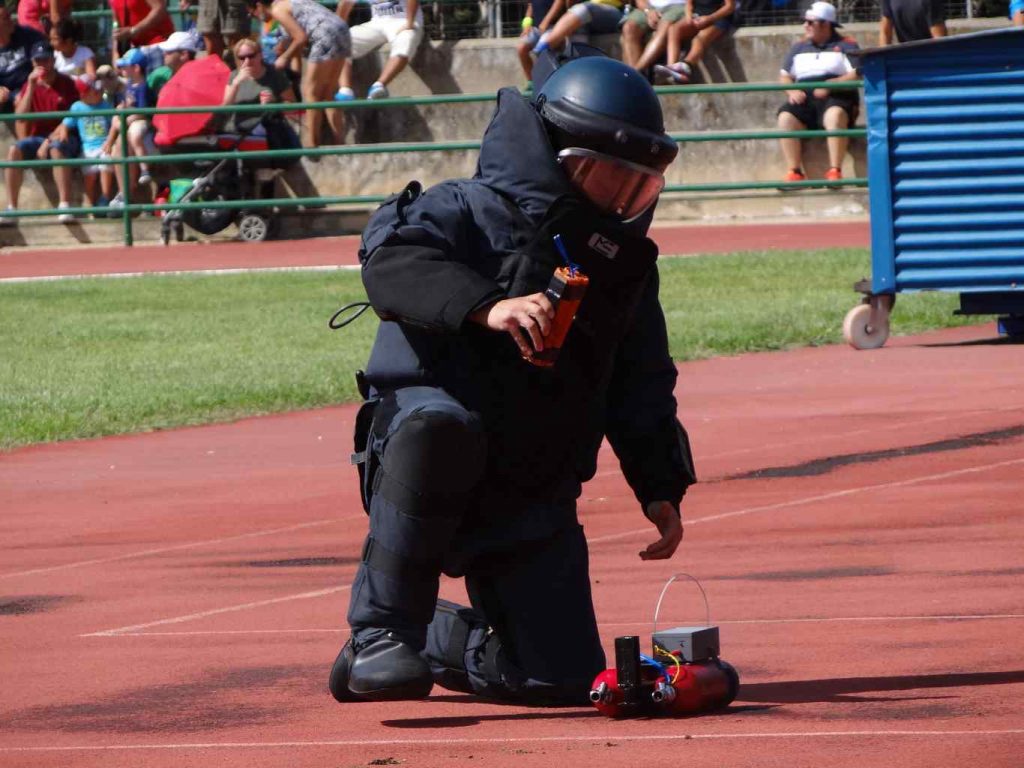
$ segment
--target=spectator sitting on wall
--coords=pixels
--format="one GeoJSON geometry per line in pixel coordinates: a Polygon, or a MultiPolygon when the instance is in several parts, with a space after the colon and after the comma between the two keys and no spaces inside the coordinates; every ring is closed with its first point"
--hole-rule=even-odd
{"type": "Polygon", "coordinates": [[[193,60],[196,56],[198,40],[192,33],[178,31],[170,35],[166,41],[157,44],[157,48],[162,52],[163,64],[149,72],[146,79],[152,102],[156,104],[159,94],[163,87],[186,62],[193,60]]]}
{"type": "MultiPolygon", "coordinates": [[[[352,88],[352,60],[360,58],[378,49],[386,43],[390,45],[389,56],[377,80],[371,84],[367,94],[368,99],[385,98],[389,96],[387,86],[406,66],[417,50],[424,33],[423,17],[419,0],[371,0],[371,20],[351,28],[352,52],[341,73],[335,99],[341,101],[350,100],[355,97],[352,88]]],[[[337,14],[346,21],[356,0],[341,0],[337,7],[337,14]]]]}
{"type": "Polygon", "coordinates": [[[78,42],[82,33],[81,24],[69,18],[62,20],[52,27],[49,33],[49,41],[55,52],[55,66],[58,72],[74,78],[78,78],[85,75],[94,81],[96,74],[96,66],[95,55],[92,49],[78,42]]]}
{"type": "Polygon", "coordinates": [[[72,4],[72,0],[29,0],[19,0],[17,4],[18,24],[32,28],[45,35],[59,22],[70,17],[72,4]]]}
{"type": "Polygon", "coordinates": [[[551,29],[562,13],[565,7],[566,0],[531,0],[526,9],[526,13],[521,24],[522,33],[517,43],[517,53],[521,66],[528,81],[532,81],[533,58],[530,53],[540,40],[541,35],[551,29]]]}
{"type": "MultiPolygon", "coordinates": [[[[111,109],[112,104],[105,98],[102,82],[85,76],[75,81],[80,98],[70,108],[72,115],[64,119],[58,130],[58,138],[67,141],[73,132],[79,137],[82,158],[105,159],[111,157],[105,146],[110,132],[112,121],[111,116],[92,114],[99,110],[111,109]]],[[[100,200],[97,196],[97,177],[99,177],[102,197],[108,201],[113,197],[114,181],[114,166],[109,164],[79,166],[83,175],[85,199],[90,207],[100,205],[100,200]]]]}
{"type": "MultiPolygon", "coordinates": [[[[32,47],[30,56],[33,68],[16,99],[14,112],[19,115],[43,112],[67,111],[78,98],[78,92],[72,79],[57,72],[54,66],[54,52],[46,41],[40,40],[32,47]]],[[[16,120],[15,129],[18,140],[8,151],[7,158],[10,162],[26,159],[60,159],[78,156],[79,149],[77,137],[69,141],[62,140],[56,130],[60,124],[60,119],[16,120]]],[[[4,174],[8,197],[7,210],[16,210],[24,173],[20,167],[7,167],[4,174]]],[[[55,166],[53,173],[59,196],[58,209],[70,208],[71,170],[69,166],[55,166]]],[[[17,223],[13,217],[0,217],[0,224],[17,223]]],[[[60,219],[63,223],[74,218],[62,213],[60,219]]]]}
{"type": "Polygon", "coordinates": [[[689,0],[687,4],[687,16],[670,27],[667,45],[667,56],[668,66],[655,65],[655,72],[677,84],[689,83],[693,75],[693,68],[699,64],[708,48],[722,36],[733,33],[737,29],[736,0],[689,0]],[[684,41],[691,41],[688,52],[682,57],[682,46],[684,41]]]}
{"type": "MultiPolygon", "coordinates": [[[[251,30],[251,17],[245,0],[198,0],[198,12],[196,27],[203,38],[205,50],[211,55],[216,55],[224,58],[225,49],[232,49],[238,41],[247,36],[251,30]]],[[[179,8],[184,11],[193,4],[192,0],[179,0],[179,8]]]]}
{"type": "Polygon", "coordinates": [[[891,45],[894,33],[900,43],[947,36],[944,0],[881,0],[881,16],[879,24],[879,46],[891,45]]]}
{"type": "Polygon", "coordinates": [[[559,19],[551,30],[542,34],[532,52],[538,55],[549,48],[558,50],[562,48],[566,40],[581,30],[587,35],[606,34],[617,33],[622,20],[623,6],[621,0],[589,0],[574,5],[559,19]]]}
{"type": "Polygon", "coordinates": [[[687,16],[687,0],[637,0],[637,7],[626,16],[622,28],[621,40],[624,63],[643,72],[664,54],[666,50],[671,26],[687,16]],[[644,39],[650,34],[650,39],[644,47],[644,39]]]}
{"type": "MultiPolygon", "coordinates": [[[[351,34],[346,22],[313,0],[247,0],[252,14],[264,22],[274,19],[282,26],[290,41],[285,49],[279,53],[274,65],[275,69],[284,70],[289,67],[292,60],[300,58],[302,50],[308,47],[303,85],[303,100],[311,103],[330,101],[344,65],[351,52],[351,34]]],[[[308,147],[318,147],[326,111],[326,123],[334,143],[342,143],[344,134],[344,115],[341,109],[311,109],[306,111],[304,144],[308,147]]]]}
{"type": "MultiPolygon", "coordinates": [[[[847,56],[859,49],[855,39],[842,37],[837,31],[838,24],[834,6],[826,2],[814,2],[805,14],[804,27],[806,36],[794,45],[787,55],[780,74],[781,83],[855,80],[858,74],[847,56]]],[[[787,102],[778,110],[778,126],[780,130],[793,131],[810,129],[843,130],[855,122],[859,109],[859,96],[856,90],[816,88],[809,94],[803,89],[786,90],[787,102]]],[[[807,180],[802,165],[802,150],[799,138],[784,138],[779,141],[789,169],[783,181],[791,182],[807,180]]],[[[845,155],[848,142],[847,137],[829,136],[827,142],[830,166],[825,175],[827,181],[840,181],[842,177],[841,164],[845,155]]]]}
{"type": "Polygon", "coordinates": [[[115,27],[113,31],[111,48],[121,54],[125,53],[131,47],[149,45],[164,41],[174,32],[174,26],[167,9],[167,0],[109,0],[115,19],[115,27]]]}
{"type": "Polygon", "coordinates": [[[0,113],[13,111],[16,96],[25,83],[32,69],[31,52],[34,45],[45,40],[40,31],[15,23],[10,11],[5,5],[0,4],[0,113]]]}

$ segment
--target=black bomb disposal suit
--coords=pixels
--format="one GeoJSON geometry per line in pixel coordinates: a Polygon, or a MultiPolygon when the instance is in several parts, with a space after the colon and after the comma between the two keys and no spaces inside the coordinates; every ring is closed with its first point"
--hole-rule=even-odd
{"type": "Polygon", "coordinates": [[[388,634],[421,651],[438,683],[448,688],[523,701],[585,703],[590,683],[605,664],[591,599],[587,545],[575,511],[582,484],[594,475],[601,438],[607,437],[638,500],[679,502],[694,477],[685,433],[676,417],[676,369],[669,355],[664,318],[658,301],[657,246],[645,236],[651,213],[628,226],[597,214],[570,187],[536,109],[514,89],[504,89],[484,139],[475,177],[440,184],[421,194],[415,184],[380,208],[365,231],[361,254],[363,280],[372,306],[382,320],[365,375],[368,398],[359,416],[357,451],[366,451],[361,475],[371,523],[347,613],[356,650],[388,634]],[[469,313],[496,300],[544,291],[562,260],[552,241],[557,233],[591,282],[554,368],[538,368],[523,360],[511,338],[467,321],[469,313]],[[440,572],[465,578],[473,609],[436,601],[440,572]]]}

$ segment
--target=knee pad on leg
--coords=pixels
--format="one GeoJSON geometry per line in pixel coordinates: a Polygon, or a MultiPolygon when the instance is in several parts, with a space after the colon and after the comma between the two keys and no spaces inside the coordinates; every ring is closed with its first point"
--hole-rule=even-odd
{"type": "Polygon", "coordinates": [[[481,424],[476,417],[466,418],[438,411],[423,411],[407,417],[389,439],[383,455],[374,490],[409,515],[420,517],[450,517],[451,505],[461,505],[481,478],[486,461],[486,441],[481,424]]]}

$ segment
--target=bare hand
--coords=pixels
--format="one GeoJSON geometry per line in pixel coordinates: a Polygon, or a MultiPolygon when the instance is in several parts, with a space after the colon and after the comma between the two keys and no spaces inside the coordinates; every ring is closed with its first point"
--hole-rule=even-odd
{"type": "Polygon", "coordinates": [[[237,70],[237,74],[234,81],[236,84],[253,79],[252,73],[248,65],[248,60],[237,70]]]}
{"type": "Polygon", "coordinates": [[[121,42],[127,41],[131,38],[132,32],[131,27],[119,27],[113,32],[113,36],[116,41],[121,42]]]}
{"type": "Polygon", "coordinates": [[[11,93],[10,89],[4,86],[0,86],[0,103],[5,103],[9,100],[11,93]]]}
{"type": "Polygon", "coordinates": [[[279,55],[275,60],[274,65],[275,69],[279,70],[283,70],[287,69],[288,65],[288,60],[284,57],[279,55]]]}
{"type": "Polygon", "coordinates": [[[639,553],[641,560],[658,560],[671,558],[678,547],[683,537],[683,528],[680,516],[668,501],[655,501],[648,504],[646,510],[647,517],[652,521],[662,537],[639,553]]]}
{"type": "Polygon", "coordinates": [[[267,90],[261,90],[259,94],[259,100],[260,104],[267,104],[273,101],[273,95],[271,91],[267,90]]]}
{"type": "Polygon", "coordinates": [[[50,139],[48,138],[42,142],[37,151],[37,159],[44,160],[48,159],[48,155],[50,147],[50,139]]]}
{"type": "Polygon", "coordinates": [[[531,295],[498,301],[473,313],[470,319],[492,330],[508,332],[524,358],[532,359],[535,353],[544,350],[543,338],[549,333],[554,312],[551,302],[544,293],[536,293],[531,295]]]}
{"type": "Polygon", "coordinates": [[[799,90],[787,90],[786,92],[789,103],[796,105],[805,103],[807,99],[807,95],[805,91],[799,90]]]}
{"type": "Polygon", "coordinates": [[[45,76],[46,70],[42,67],[36,67],[33,68],[28,78],[29,82],[35,84],[39,82],[45,76]]]}
{"type": "Polygon", "coordinates": [[[191,4],[190,0],[179,0],[178,6],[181,11],[185,11],[189,8],[191,4]]]}

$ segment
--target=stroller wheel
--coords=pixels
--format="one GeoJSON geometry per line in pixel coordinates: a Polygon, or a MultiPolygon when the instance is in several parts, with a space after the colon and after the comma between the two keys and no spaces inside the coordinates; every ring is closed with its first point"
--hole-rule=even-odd
{"type": "Polygon", "coordinates": [[[251,212],[245,212],[239,218],[237,223],[240,239],[247,242],[260,242],[268,239],[271,232],[271,228],[270,219],[263,214],[251,212]]]}
{"type": "Polygon", "coordinates": [[[170,242],[170,227],[162,227],[160,234],[160,241],[163,246],[168,246],[170,242]]]}

